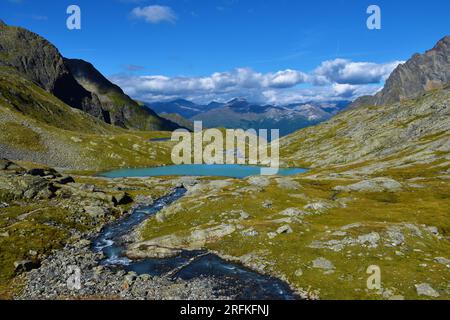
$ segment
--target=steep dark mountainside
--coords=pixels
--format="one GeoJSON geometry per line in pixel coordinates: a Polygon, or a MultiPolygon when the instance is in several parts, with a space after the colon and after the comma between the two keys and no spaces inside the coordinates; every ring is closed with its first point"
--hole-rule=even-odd
{"type": "Polygon", "coordinates": [[[78,109],[72,108],[53,95],[25,77],[12,67],[0,66],[0,158],[28,161],[59,167],[66,167],[80,169],[89,168],[99,170],[123,166],[153,166],[168,162],[169,146],[157,145],[150,143],[150,139],[166,136],[166,132],[151,132],[128,130],[113,126],[78,109]]]}
{"type": "Polygon", "coordinates": [[[75,78],[85,89],[96,94],[99,98],[103,109],[107,110],[112,124],[125,128],[131,128],[145,130],[173,130],[179,127],[178,125],[159,116],[151,109],[141,106],[135,101],[125,94],[120,87],[112,83],[97,70],[91,63],[78,59],[64,59],[64,62],[75,78]]]}
{"type": "Polygon", "coordinates": [[[446,36],[436,44],[434,48],[422,54],[416,54],[409,60],[405,63],[398,66],[389,77],[382,91],[372,97],[366,96],[359,98],[353,103],[351,107],[357,107],[363,105],[382,105],[394,103],[407,99],[416,98],[428,91],[441,88],[450,82],[450,36],[446,36]]]}
{"type": "Polygon", "coordinates": [[[29,80],[35,83],[42,88],[54,95],[65,103],[73,107],[84,111],[109,123],[109,114],[102,108],[98,97],[85,90],[74,78],[64,63],[63,58],[55,46],[40,36],[23,28],[6,26],[3,22],[0,26],[0,66],[6,66],[13,67],[29,80]]]}
{"type": "Polygon", "coordinates": [[[192,131],[194,130],[194,124],[192,120],[187,119],[176,113],[168,114],[170,113],[161,113],[160,116],[177,124],[180,126],[192,131]]]}
{"type": "Polygon", "coordinates": [[[158,116],[146,108],[142,108],[123,93],[121,89],[111,83],[89,64],[64,59],[55,46],[45,39],[34,33],[22,28],[9,26],[0,22],[0,66],[13,68],[26,78],[52,94],[63,102],[72,107],[86,112],[93,116],[98,118],[107,123],[112,123],[123,127],[146,130],[171,130],[179,126],[158,116]],[[75,69],[78,78],[87,82],[90,86],[83,87],[75,78],[70,69],[75,69]]]}

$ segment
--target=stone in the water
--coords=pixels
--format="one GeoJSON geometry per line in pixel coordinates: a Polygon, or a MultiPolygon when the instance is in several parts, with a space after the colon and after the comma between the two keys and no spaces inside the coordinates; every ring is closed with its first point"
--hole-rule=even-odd
{"type": "Polygon", "coordinates": [[[432,288],[430,284],[426,283],[423,283],[415,285],[417,293],[420,296],[425,296],[432,297],[436,298],[440,296],[438,292],[434,289],[432,288]]]}

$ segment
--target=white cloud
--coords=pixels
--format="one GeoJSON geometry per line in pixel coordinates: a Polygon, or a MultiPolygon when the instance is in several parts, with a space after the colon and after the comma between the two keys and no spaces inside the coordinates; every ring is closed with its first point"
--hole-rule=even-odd
{"type": "Polygon", "coordinates": [[[145,21],[153,24],[157,24],[163,22],[176,23],[177,17],[173,10],[170,7],[157,5],[151,5],[144,7],[137,7],[133,9],[131,13],[132,17],[140,19],[144,19],[145,21]]]}
{"type": "Polygon", "coordinates": [[[314,72],[315,80],[316,84],[336,83],[343,84],[363,84],[378,83],[385,80],[394,69],[402,62],[400,61],[396,61],[382,64],[378,64],[369,62],[354,62],[344,59],[336,59],[323,62],[314,72]]]}
{"type": "Polygon", "coordinates": [[[336,100],[347,99],[351,100],[363,95],[372,94],[380,90],[384,81],[399,63],[398,61],[381,64],[366,62],[354,62],[342,59],[337,59],[330,61],[326,61],[310,73],[290,69],[266,73],[257,72],[249,68],[239,68],[226,72],[217,72],[208,76],[198,77],[169,77],[161,75],[138,76],[134,75],[118,75],[111,77],[111,80],[123,88],[125,92],[137,99],[149,102],[179,98],[183,98],[200,103],[207,103],[214,100],[219,101],[227,101],[236,97],[244,97],[251,101],[262,103],[285,104],[300,102],[336,100]]]}

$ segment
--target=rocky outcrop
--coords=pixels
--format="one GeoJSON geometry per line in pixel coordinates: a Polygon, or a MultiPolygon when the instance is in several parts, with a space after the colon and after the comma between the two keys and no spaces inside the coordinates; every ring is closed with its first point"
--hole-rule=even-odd
{"type": "Polygon", "coordinates": [[[109,123],[109,116],[106,110],[102,109],[101,104],[97,96],[84,89],[74,78],[65,64],[63,58],[56,47],[46,40],[38,35],[25,29],[17,27],[11,27],[4,24],[0,26],[0,66],[12,67],[25,77],[54,95],[62,101],[74,108],[82,110],[109,123]]]}
{"type": "Polygon", "coordinates": [[[180,126],[171,121],[160,117],[150,109],[144,106],[141,106],[135,101],[125,94],[120,87],[112,83],[106,78],[90,63],[80,59],[64,59],[64,63],[78,82],[86,89],[94,93],[100,100],[103,109],[107,111],[112,124],[125,128],[132,128],[146,130],[174,130],[180,126]]]}
{"type": "Polygon", "coordinates": [[[184,236],[173,234],[168,235],[142,242],[135,243],[129,246],[126,253],[127,256],[133,259],[154,258],[165,258],[177,255],[182,249],[189,250],[202,250],[207,243],[212,243],[235,232],[237,228],[233,225],[227,224],[223,224],[206,229],[197,229],[192,231],[190,235],[184,236]]]}
{"type": "Polygon", "coordinates": [[[371,179],[367,180],[364,180],[354,184],[346,186],[338,186],[333,189],[339,191],[352,192],[350,191],[361,192],[377,192],[390,191],[394,192],[402,190],[402,185],[395,180],[389,178],[379,177],[371,179]]]}
{"type": "Polygon", "coordinates": [[[144,130],[174,130],[180,126],[158,116],[148,108],[142,107],[123,93],[121,89],[111,83],[90,64],[81,60],[65,60],[56,47],[48,41],[40,36],[23,28],[7,26],[4,22],[0,27],[0,67],[12,67],[24,77],[55,96],[68,105],[74,108],[79,109],[107,123],[129,128],[144,130]]]}
{"type": "Polygon", "coordinates": [[[450,82],[450,36],[446,36],[436,44],[434,48],[422,54],[416,54],[409,60],[405,63],[398,66],[392,73],[386,82],[385,88],[373,97],[365,96],[358,99],[351,105],[351,109],[363,105],[383,105],[395,103],[403,100],[417,98],[425,92],[435,89],[440,89],[450,82]]]}

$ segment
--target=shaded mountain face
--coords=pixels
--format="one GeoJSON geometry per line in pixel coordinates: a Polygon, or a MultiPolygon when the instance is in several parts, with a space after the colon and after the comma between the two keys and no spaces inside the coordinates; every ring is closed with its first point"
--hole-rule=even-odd
{"type": "Polygon", "coordinates": [[[64,59],[55,46],[45,39],[34,33],[22,28],[9,26],[0,22],[0,66],[14,68],[23,76],[73,108],[79,109],[107,123],[115,124],[122,127],[149,130],[171,130],[179,126],[156,115],[146,108],[141,107],[122,92],[120,88],[112,84],[88,63],[75,62],[67,63],[71,61],[64,59]],[[76,78],[83,80],[81,85],[76,78]],[[76,77],[71,69],[75,70],[76,77]]]}
{"type": "Polygon", "coordinates": [[[66,65],[79,84],[85,89],[94,93],[99,98],[102,108],[108,112],[112,124],[125,128],[131,128],[145,130],[173,130],[178,128],[178,125],[171,121],[158,116],[155,112],[148,108],[141,106],[134,100],[124,93],[120,87],[111,82],[105,77],[90,63],[80,59],[63,59],[66,65]]]}
{"type": "Polygon", "coordinates": [[[417,98],[426,92],[436,89],[443,88],[446,84],[450,82],[450,36],[446,36],[436,44],[434,48],[422,54],[416,54],[405,63],[398,66],[389,77],[382,91],[371,97],[365,96],[358,99],[353,103],[351,107],[357,107],[363,105],[383,105],[390,104],[407,99],[417,98]]]}
{"type": "Polygon", "coordinates": [[[81,86],[74,78],[64,63],[63,58],[57,49],[48,41],[36,34],[24,29],[16,27],[11,27],[4,24],[0,24],[0,65],[12,67],[25,77],[38,85],[72,107],[82,110],[108,123],[109,117],[106,111],[102,109],[99,99],[81,86]]]}

